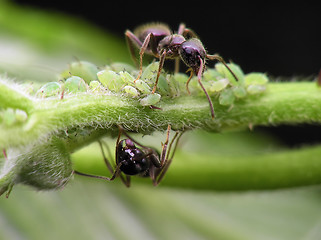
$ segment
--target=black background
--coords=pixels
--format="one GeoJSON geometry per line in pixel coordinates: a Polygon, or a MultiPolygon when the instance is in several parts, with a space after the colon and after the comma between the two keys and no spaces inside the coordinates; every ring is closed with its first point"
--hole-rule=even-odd
{"type": "MultiPolygon", "coordinates": [[[[113,33],[122,37],[126,29],[133,30],[137,25],[153,21],[166,22],[173,30],[177,30],[179,23],[183,22],[200,36],[201,40],[210,54],[218,53],[227,60],[231,60],[240,65],[245,72],[258,71],[267,73],[272,76],[283,76],[287,77],[300,76],[311,76],[311,80],[317,75],[321,68],[321,8],[316,0],[313,5],[307,2],[299,4],[295,1],[288,5],[284,3],[274,4],[256,1],[256,5],[242,1],[238,4],[228,1],[158,1],[140,2],[95,0],[87,1],[67,1],[15,0],[13,1],[23,6],[31,6],[52,11],[57,11],[83,18],[113,33]]],[[[269,132],[275,133],[290,146],[295,146],[305,143],[313,143],[321,140],[321,130],[319,126],[305,125],[303,126],[286,126],[275,128],[268,128],[269,132]]]]}

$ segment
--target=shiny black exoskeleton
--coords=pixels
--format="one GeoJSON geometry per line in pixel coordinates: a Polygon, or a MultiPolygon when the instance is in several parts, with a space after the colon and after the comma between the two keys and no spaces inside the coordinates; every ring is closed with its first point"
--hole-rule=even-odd
{"type": "Polygon", "coordinates": [[[175,59],[175,72],[178,72],[179,64],[179,59],[181,59],[190,70],[191,74],[186,84],[186,88],[189,94],[188,85],[194,73],[198,76],[198,81],[208,100],[210,105],[212,120],[215,117],[213,104],[208,94],[201,81],[201,78],[205,68],[206,60],[216,60],[221,62],[229,70],[236,80],[238,80],[236,76],[223,60],[223,58],[216,54],[212,55],[207,54],[203,45],[192,30],[186,28],[184,24],[180,24],[177,34],[173,34],[170,30],[167,25],[159,23],[152,23],[150,24],[142,25],[134,30],[134,33],[128,30],[125,33],[126,38],[132,58],[137,63],[135,56],[134,46],[140,49],[139,56],[140,54],[140,62],[139,64],[140,70],[136,80],[140,78],[142,74],[142,62],[144,53],[155,56],[155,57],[159,58],[159,67],[152,93],[155,93],[161,71],[163,67],[165,59],[175,59]]]}
{"type": "Polygon", "coordinates": [[[120,169],[124,174],[129,175],[139,175],[145,177],[149,176],[149,169],[152,163],[155,167],[160,168],[161,166],[158,157],[152,149],[144,150],[137,148],[135,144],[129,139],[124,139],[119,142],[116,148],[117,153],[116,164],[119,165],[120,163],[120,169]]]}
{"type": "Polygon", "coordinates": [[[155,186],[161,182],[171,163],[179,140],[182,134],[177,132],[171,141],[168,148],[169,136],[171,127],[168,125],[166,140],[162,145],[162,151],[160,155],[155,149],[140,144],[128,135],[120,125],[119,127],[119,134],[116,143],[115,160],[116,164],[115,169],[105,156],[101,142],[99,142],[106,165],[109,170],[112,174],[111,178],[82,173],[75,170],[74,173],[80,175],[89,177],[98,178],[110,181],[114,180],[118,175],[128,188],[130,185],[130,176],[136,175],[142,177],[150,177],[155,186]],[[123,133],[128,138],[121,140],[119,139],[123,133]],[[174,143],[174,149],[171,154],[171,148],[174,143]]]}

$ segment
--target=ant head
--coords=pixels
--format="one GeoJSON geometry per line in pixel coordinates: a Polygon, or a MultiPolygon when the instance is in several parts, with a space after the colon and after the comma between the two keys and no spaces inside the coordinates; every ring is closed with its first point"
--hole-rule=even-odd
{"type": "Polygon", "coordinates": [[[149,168],[150,164],[148,158],[147,159],[145,152],[140,149],[136,147],[132,140],[128,139],[123,139],[125,140],[120,141],[118,145],[116,150],[117,152],[117,157],[116,162],[117,164],[121,163],[120,170],[124,173],[128,175],[135,175],[146,172],[149,168]]]}
{"type": "Polygon", "coordinates": [[[181,35],[177,34],[174,34],[167,36],[160,41],[157,49],[160,54],[164,49],[166,52],[166,58],[175,58],[179,56],[178,50],[180,46],[185,40],[185,38],[181,35]]]}
{"type": "Polygon", "coordinates": [[[179,54],[183,62],[189,67],[190,67],[197,75],[200,67],[200,59],[202,59],[204,63],[205,62],[206,54],[205,48],[204,47],[200,40],[196,38],[191,38],[191,39],[184,41],[180,46],[179,50],[179,54]]]}

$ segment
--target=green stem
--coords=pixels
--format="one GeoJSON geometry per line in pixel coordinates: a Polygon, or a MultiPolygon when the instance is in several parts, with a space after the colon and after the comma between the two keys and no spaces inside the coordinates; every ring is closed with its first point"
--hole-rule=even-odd
{"type": "MultiPolygon", "coordinates": [[[[266,92],[260,96],[252,97],[237,101],[230,107],[219,105],[216,99],[213,99],[215,108],[216,116],[215,120],[211,120],[209,106],[205,96],[182,96],[175,98],[164,98],[159,105],[163,110],[157,110],[142,106],[134,99],[116,95],[81,94],[59,99],[46,99],[31,102],[28,98],[22,105],[14,104],[21,99],[7,94],[6,101],[9,106],[22,108],[29,112],[28,119],[22,127],[1,127],[0,146],[4,147],[11,146],[17,146],[38,140],[58,131],[65,131],[77,127],[97,129],[97,131],[107,130],[116,124],[123,124],[127,129],[138,132],[145,133],[156,130],[166,130],[167,124],[171,124],[173,129],[181,130],[195,128],[200,128],[210,131],[221,131],[236,128],[250,127],[258,125],[276,125],[285,123],[289,124],[308,123],[321,123],[321,113],[320,109],[321,97],[321,90],[316,87],[315,83],[307,82],[296,82],[294,83],[270,83],[266,92]],[[17,133],[20,137],[16,138],[17,133]]],[[[0,88],[0,96],[3,96],[3,88],[0,88]]]]}
{"type": "MultiPolygon", "coordinates": [[[[269,189],[273,189],[321,184],[321,163],[320,159],[321,151],[321,146],[303,148],[290,151],[281,151],[270,153],[241,156],[232,155],[228,156],[224,155],[217,155],[202,153],[188,153],[178,150],[171,166],[161,184],[163,186],[167,186],[203,190],[238,191],[242,190],[269,189]]],[[[76,169],[80,171],[111,177],[111,173],[103,165],[102,157],[97,148],[75,153],[72,157],[76,169]]],[[[137,177],[132,177],[133,185],[137,182],[143,182],[150,185],[150,180],[137,177]]]]}

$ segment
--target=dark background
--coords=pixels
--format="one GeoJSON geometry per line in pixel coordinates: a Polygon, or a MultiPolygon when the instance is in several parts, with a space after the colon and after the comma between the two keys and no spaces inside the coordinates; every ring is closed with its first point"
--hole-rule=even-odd
{"type": "MultiPolygon", "coordinates": [[[[245,72],[258,71],[267,73],[271,76],[282,76],[286,77],[301,76],[310,76],[312,81],[321,69],[321,8],[316,0],[314,4],[308,3],[299,3],[293,2],[288,5],[284,3],[274,4],[263,2],[252,4],[242,1],[239,5],[229,1],[195,1],[150,1],[146,3],[135,1],[106,1],[101,0],[81,1],[71,1],[13,0],[19,5],[30,6],[52,11],[57,11],[83,18],[113,33],[122,37],[126,29],[133,30],[137,25],[153,21],[165,22],[176,31],[179,23],[183,22],[200,36],[201,40],[210,54],[218,53],[227,60],[231,60],[240,65],[245,72]]],[[[285,126],[274,128],[268,128],[268,131],[273,133],[290,146],[295,146],[305,143],[321,142],[321,127],[311,125],[305,126],[285,126]]]]}

